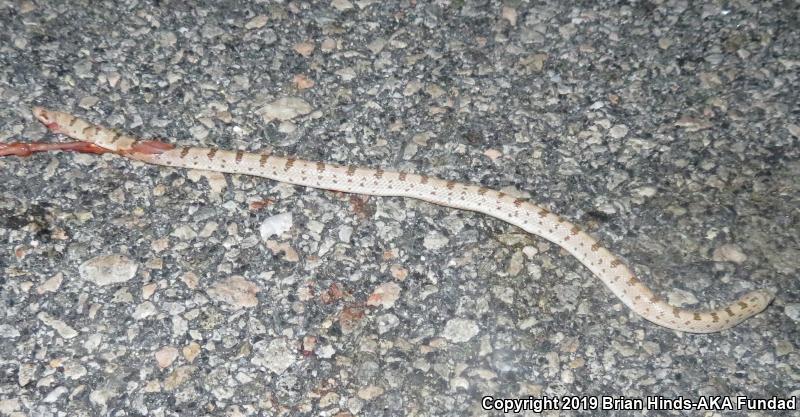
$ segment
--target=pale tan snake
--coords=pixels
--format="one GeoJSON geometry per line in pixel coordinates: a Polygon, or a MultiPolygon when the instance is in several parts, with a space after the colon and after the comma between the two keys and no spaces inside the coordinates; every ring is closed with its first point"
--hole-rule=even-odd
{"type": "Polygon", "coordinates": [[[725,330],[762,311],[774,298],[768,290],[757,290],[748,292],[730,305],[715,310],[697,311],[674,307],[655,295],[621,260],[605,248],[594,238],[563,218],[536,204],[491,189],[409,173],[336,165],[274,155],[221,150],[215,148],[177,147],[161,142],[140,140],[87,122],[68,114],[35,107],[33,114],[51,130],[81,141],[61,144],[31,143],[16,143],[0,145],[0,155],[15,155],[26,156],[33,152],[59,149],[98,153],[111,152],[133,159],[159,165],[259,176],[282,182],[316,188],[369,195],[409,197],[448,207],[479,212],[502,220],[555,243],[574,256],[600,279],[624,304],[646,319],[659,325],[684,332],[707,333],[725,330]]]}

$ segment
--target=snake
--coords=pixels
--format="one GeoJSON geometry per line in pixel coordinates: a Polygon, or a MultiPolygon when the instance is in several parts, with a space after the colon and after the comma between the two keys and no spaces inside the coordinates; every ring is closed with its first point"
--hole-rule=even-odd
{"type": "Polygon", "coordinates": [[[58,150],[100,154],[111,153],[147,163],[169,167],[195,169],[256,176],[299,186],[374,196],[390,196],[412,198],[446,207],[482,213],[511,224],[560,246],[587,268],[624,304],[641,317],[655,324],[681,332],[696,333],[710,333],[726,330],[763,311],[775,296],[767,289],[751,290],[721,309],[695,310],[673,305],[655,294],[622,260],[607,249],[595,238],[574,224],[537,203],[478,185],[468,184],[408,172],[340,165],[275,155],[270,152],[254,153],[205,147],[177,146],[157,140],[144,140],[88,122],[68,113],[48,110],[38,106],[33,108],[33,115],[51,131],[76,140],[72,142],[51,143],[41,142],[14,142],[0,145],[0,155],[28,156],[35,152],[58,150]]]}

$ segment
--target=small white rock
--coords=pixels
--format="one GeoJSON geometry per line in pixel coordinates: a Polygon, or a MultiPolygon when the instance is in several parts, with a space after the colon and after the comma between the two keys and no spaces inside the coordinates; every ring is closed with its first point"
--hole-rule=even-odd
{"type": "Polygon", "coordinates": [[[377,386],[372,385],[359,389],[357,393],[358,397],[364,400],[368,401],[377,397],[384,393],[384,389],[377,386]]]}
{"type": "Polygon", "coordinates": [[[295,350],[290,347],[286,340],[282,338],[278,338],[268,342],[264,341],[256,342],[253,346],[253,356],[250,362],[256,365],[265,367],[275,374],[280,374],[294,364],[297,360],[295,350]]]}
{"type": "Polygon", "coordinates": [[[104,387],[95,390],[90,393],[89,398],[92,403],[98,406],[103,410],[106,409],[106,405],[109,400],[117,396],[118,395],[108,388],[104,387]]]}
{"type": "Polygon", "coordinates": [[[350,67],[346,67],[339,70],[335,71],[335,74],[339,76],[344,81],[350,81],[356,78],[357,74],[354,68],[350,67]]]}
{"type": "Polygon", "coordinates": [[[194,139],[199,140],[205,139],[208,136],[209,132],[204,126],[200,125],[196,125],[189,129],[190,134],[192,135],[194,139]]]}
{"type": "Polygon", "coordinates": [[[501,14],[503,18],[509,22],[511,26],[516,26],[518,14],[516,9],[512,7],[508,6],[503,6],[501,14]]]}
{"type": "Polygon", "coordinates": [[[268,20],[268,16],[264,15],[260,15],[253,18],[246,23],[245,26],[246,29],[257,29],[262,27],[265,26],[268,20]]]}
{"type": "Polygon", "coordinates": [[[42,401],[46,403],[52,403],[58,401],[59,397],[63,395],[68,393],[68,389],[63,386],[58,386],[45,396],[45,397],[42,401]]]}
{"type": "Polygon", "coordinates": [[[386,39],[384,38],[378,37],[368,44],[367,43],[367,47],[373,54],[377,55],[382,51],[386,44],[386,39]]]}
{"type": "Polygon", "coordinates": [[[627,126],[620,124],[613,126],[609,131],[609,135],[617,140],[626,136],[629,130],[627,126]]]}
{"type": "Polygon", "coordinates": [[[213,299],[217,301],[226,303],[234,307],[243,308],[254,307],[258,305],[258,300],[256,295],[260,290],[257,285],[247,280],[244,277],[236,275],[217,282],[207,291],[209,296],[213,299]]]}
{"type": "Polygon", "coordinates": [[[62,282],[63,278],[63,274],[59,272],[41,284],[37,288],[37,293],[42,294],[46,292],[55,292],[60,286],[62,282]]]}
{"type": "Polygon", "coordinates": [[[174,229],[169,235],[178,238],[182,240],[191,240],[197,237],[197,233],[188,225],[182,224],[174,229]]]}
{"type": "Polygon", "coordinates": [[[179,352],[178,349],[172,346],[165,346],[155,352],[154,356],[159,367],[162,369],[169,367],[175,360],[178,356],[179,352]]]}
{"type": "Polygon", "coordinates": [[[44,312],[40,312],[36,317],[46,325],[52,328],[62,337],[66,339],[73,338],[78,335],[78,332],[64,322],[60,320],[55,318],[44,312]]]}
{"type": "Polygon", "coordinates": [[[280,123],[278,127],[279,132],[288,134],[294,132],[297,128],[296,124],[295,124],[291,122],[285,121],[281,123],[280,123]]]}
{"type": "Polygon", "coordinates": [[[800,138],[800,126],[796,124],[790,124],[792,123],[786,125],[787,129],[791,135],[797,138],[800,138]]]}
{"type": "Polygon", "coordinates": [[[440,249],[444,247],[449,243],[449,239],[443,235],[438,232],[434,231],[426,235],[423,241],[423,245],[426,249],[431,250],[436,250],[440,249]]]}
{"type": "Polygon", "coordinates": [[[23,387],[30,383],[34,379],[36,375],[37,368],[36,364],[32,363],[20,363],[17,374],[19,375],[17,381],[19,386],[23,387]]]}
{"type": "Polygon", "coordinates": [[[400,286],[393,282],[387,282],[376,287],[372,294],[367,298],[367,305],[374,306],[381,306],[384,308],[388,308],[392,307],[398,298],[401,290],[400,286]]]}
{"type": "Polygon", "coordinates": [[[284,97],[269,103],[259,110],[259,112],[264,120],[268,122],[274,120],[279,120],[283,121],[292,119],[296,117],[310,113],[312,110],[312,106],[304,100],[298,97],[284,97]]]}
{"type": "Polygon", "coordinates": [[[20,409],[20,404],[18,398],[10,398],[8,399],[0,400],[0,415],[11,415],[11,413],[16,411],[20,409]]]}
{"type": "Polygon", "coordinates": [[[561,381],[566,384],[570,384],[574,383],[575,377],[574,379],[574,375],[572,371],[568,369],[566,369],[562,371],[561,376],[561,381]]]}
{"type": "Polygon", "coordinates": [[[134,277],[138,268],[137,264],[123,255],[115,254],[95,257],[81,264],[79,268],[79,274],[82,279],[92,282],[99,286],[102,286],[119,283],[126,282],[134,277]]]}
{"type": "Polygon", "coordinates": [[[346,0],[332,0],[331,5],[336,9],[340,11],[345,11],[353,8],[354,7],[352,3],[350,1],[346,0]]]}
{"type": "Polygon", "coordinates": [[[77,361],[71,360],[64,364],[64,376],[70,379],[76,380],[82,377],[87,374],[87,369],[77,361]]]}
{"type": "Polygon", "coordinates": [[[354,231],[352,227],[347,225],[342,225],[338,231],[338,236],[340,241],[345,243],[350,242],[351,239],[354,231]]]}
{"type": "Polygon", "coordinates": [[[690,292],[675,288],[667,292],[667,300],[669,304],[676,306],[681,307],[685,305],[691,305],[696,304],[699,300],[690,292]]]}
{"type": "Polygon", "coordinates": [[[318,348],[316,353],[318,357],[325,359],[329,359],[329,358],[333,357],[336,352],[335,348],[332,347],[334,346],[328,345],[323,345],[318,348]]]}
{"type": "Polygon", "coordinates": [[[652,197],[657,194],[657,190],[655,187],[651,186],[644,186],[636,189],[634,191],[635,194],[640,197],[652,197]]]}
{"type": "Polygon", "coordinates": [[[479,333],[479,327],[474,321],[466,319],[450,319],[446,324],[442,336],[451,341],[457,343],[466,342],[479,333]]]}
{"type": "Polygon", "coordinates": [[[75,75],[81,78],[87,78],[92,76],[92,64],[91,60],[87,59],[88,60],[81,61],[75,64],[73,68],[75,75]]]}
{"type": "Polygon", "coordinates": [[[784,313],[791,319],[796,322],[800,322],[800,303],[791,303],[785,305],[784,309],[784,313]]]}
{"type": "Polygon", "coordinates": [[[136,307],[136,308],[132,314],[132,317],[137,320],[141,320],[154,315],[158,312],[156,308],[150,301],[145,301],[136,307]]]}
{"type": "Polygon", "coordinates": [[[259,228],[259,232],[262,239],[266,241],[273,235],[279,237],[285,232],[289,231],[293,224],[293,217],[291,212],[285,212],[266,218],[261,224],[259,228]]]}
{"type": "Polygon", "coordinates": [[[422,83],[416,80],[413,80],[408,82],[408,83],[405,87],[402,94],[407,97],[415,94],[422,89],[423,86],[422,83]]]}
{"type": "Polygon", "coordinates": [[[315,44],[311,42],[301,42],[294,45],[293,48],[296,52],[304,57],[308,57],[311,56],[315,48],[315,44]]]}
{"type": "Polygon", "coordinates": [[[732,262],[737,264],[741,264],[747,260],[747,256],[738,245],[732,244],[725,244],[715,249],[712,255],[712,259],[717,262],[732,262]]]}
{"type": "Polygon", "coordinates": [[[85,109],[89,109],[99,102],[99,98],[94,96],[86,96],[81,99],[78,104],[81,108],[85,109]]]}
{"type": "Polygon", "coordinates": [[[177,41],[177,36],[172,32],[163,32],[159,34],[159,44],[163,47],[171,47],[175,45],[177,41]]]}
{"type": "Polygon", "coordinates": [[[16,328],[11,325],[7,324],[0,324],[0,338],[7,338],[11,339],[16,338],[20,336],[20,332],[16,328]]]}
{"type": "Polygon", "coordinates": [[[377,317],[377,325],[379,334],[383,334],[387,332],[396,327],[399,323],[399,318],[393,314],[385,314],[377,317]]]}

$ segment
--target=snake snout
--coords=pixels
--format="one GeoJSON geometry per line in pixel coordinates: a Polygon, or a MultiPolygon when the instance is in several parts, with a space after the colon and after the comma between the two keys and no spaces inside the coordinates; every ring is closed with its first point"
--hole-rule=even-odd
{"type": "Polygon", "coordinates": [[[42,107],[36,106],[32,108],[32,112],[35,117],[40,121],[45,124],[52,123],[53,121],[48,113],[48,111],[42,107]]]}
{"type": "Polygon", "coordinates": [[[59,112],[51,112],[43,108],[44,107],[34,106],[32,110],[33,115],[42,123],[49,129],[55,133],[60,133],[60,127],[57,121],[58,116],[59,112]]]}

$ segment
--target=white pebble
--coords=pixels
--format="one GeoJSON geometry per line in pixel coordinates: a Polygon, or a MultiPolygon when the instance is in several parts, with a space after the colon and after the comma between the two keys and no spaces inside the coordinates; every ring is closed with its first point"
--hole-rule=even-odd
{"type": "Polygon", "coordinates": [[[339,240],[343,242],[350,242],[351,239],[353,234],[353,228],[350,226],[345,225],[339,228],[338,234],[339,240]]]}
{"type": "Polygon", "coordinates": [[[747,256],[738,245],[732,244],[725,244],[715,249],[712,255],[712,259],[717,262],[724,262],[726,261],[735,263],[740,264],[746,261],[747,256]]]}
{"type": "Polygon", "coordinates": [[[20,332],[14,327],[8,324],[0,324],[0,338],[6,338],[11,339],[16,338],[20,336],[20,332]]]}
{"type": "Polygon", "coordinates": [[[82,98],[79,102],[78,106],[84,109],[89,109],[99,102],[99,98],[94,96],[87,96],[82,98]]]}
{"type": "Polygon", "coordinates": [[[449,243],[449,239],[441,234],[437,232],[432,232],[425,236],[423,241],[423,245],[426,249],[431,250],[436,250],[440,249],[444,247],[449,243]]]}
{"type": "Polygon", "coordinates": [[[46,325],[52,328],[62,337],[66,339],[72,338],[78,335],[78,332],[64,322],[60,320],[55,318],[44,312],[40,312],[36,317],[46,325]]]}
{"type": "Polygon", "coordinates": [[[302,99],[297,97],[284,97],[267,104],[259,110],[259,112],[264,120],[268,122],[274,120],[279,120],[283,121],[292,119],[296,117],[310,113],[312,109],[311,105],[302,99]]]}
{"type": "Polygon", "coordinates": [[[165,346],[155,352],[154,356],[159,367],[162,369],[169,367],[175,360],[178,356],[178,349],[172,346],[165,346]]]}
{"type": "Polygon", "coordinates": [[[458,318],[449,320],[446,324],[442,336],[451,341],[457,343],[466,342],[479,333],[479,327],[474,321],[466,319],[460,319],[458,318]]]}
{"type": "Polygon", "coordinates": [[[372,294],[367,298],[367,305],[372,306],[381,306],[384,308],[388,308],[392,307],[398,298],[401,291],[401,289],[399,285],[393,282],[387,282],[376,287],[372,294]]]}
{"type": "Polygon", "coordinates": [[[263,221],[259,228],[260,236],[265,241],[274,235],[280,237],[285,232],[289,231],[293,224],[292,212],[286,212],[269,217],[263,221]]]}
{"type": "Polygon", "coordinates": [[[85,262],[79,266],[79,274],[83,279],[94,283],[99,286],[102,286],[119,283],[126,282],[132,278],[136,273],[138,266],[135,262],[122,255],[116,254],[95,257],[85,262]]]}
{"type": "Polygon", "coordinates": [[[258,300],[256,295],[260,290],[257,285],[247,280],[243,276],[235,275],[217,282],[207,291],[208,295],[213,299],[219,302],[223,302],[237,308],[246,308],[258,306],[258,300]]]}
{"type": "Polygon", "coordinates": [[[132,315],[133,318],[137,320],[141,320],[154,315],[158,312],[154,304],[149,301],[145,301],[136,307],[132,315]]]}
{"type": "Polygon", "coordinates": [[[178,238],[182,240],[191,240],[197,237],[197,234],[190,226],[183,224],[174,229],[169,235],[178,238]]]}
{"type": "Polygon", "coordinates": [[[253,18],[246,23],[245,26],[246,29],[257,29],[262,27],[266,25],[268,18],[266,15],[260,15],[253,18]]]}
{"type": "Polygon", "coordinates": [[[345,11],[353,8],[353,4],[350,1],[346,0],[334,0],[330,3],[334,8],[340,11],[345,11]]]}
{"type": "Polygon", "coordinates": [[[791,319],[796,322],[800,322],[800,303],[793,303],[787,304],[784,308],[784,313],[791,319]]]}
{"type": "Polygon", "coordinates": [[[609,135],[612,137],[616,139],[622,138],[626,136],[629,130],[627,126],[619,124],[612,127],[609,131],[609,135]]]}
{"type": "Polygon", "coordinates": [[[265,367],[275,374],[280,374],[295,363],[297,359],[294,349],[289,345],[285,339],[284,338],[274,339],[268,342],[262,340],[253,344],[253,356],[250,362],[256,365],[265,367]]]}
{"type": "Polygon", "coordinates": [[[189,129],[190,134],[196,139],[199,140],[205,139],[208,136],[209,132],[206,128],[201,125],[196,125],[189,129]]]}
{"type": "Polygon", "coordinates": [[[58,386],[45,396],[45,397],[42,401],[46,403],[52,403],[58,401],[59,397],[68,393],[68,389],[63,386],[58,386]]]}

